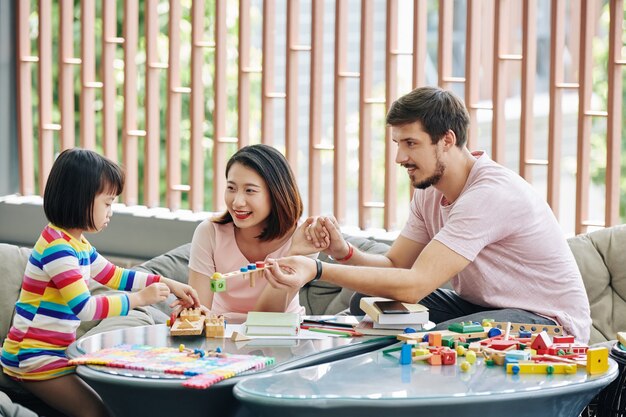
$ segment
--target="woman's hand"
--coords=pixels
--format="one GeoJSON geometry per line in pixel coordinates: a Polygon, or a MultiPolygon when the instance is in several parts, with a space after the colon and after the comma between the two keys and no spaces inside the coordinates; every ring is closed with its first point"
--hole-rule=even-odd
{"type": "Polygon", "coordinates": [[[343,237],[337,220],[332,216],[327,216],[325,217],[318,217],[314,223],[310,227],[305,230],[305,233],[307,240],[312,241],[314,246],[318,247],[321,242],[329,242],[321,250],[328,255],[336,259],[340,259],[344,258],[348,255],[350,248],[348,244],[343,237]]]}
{"type": "Polygon", "coordinates": [[[330,242],[328,238],[325,239],[322,237],[314,239],[310,238],[312,231],[318,221],[319,217],[309,217],[298,227],[292,236],[291,246],[288,253],[288,256],[301,255],[309,255],[323,250],[329,246],[330,242]]]}
{"type": "Polygon", "coordinates": [[[291,256],[278,259],[268,259],[268,264],[264,272],[264,276],[272,287],[285,290],[297,290],[313,279],[317,271],[316,260],[311,259],[303,256],[291,256]]]}

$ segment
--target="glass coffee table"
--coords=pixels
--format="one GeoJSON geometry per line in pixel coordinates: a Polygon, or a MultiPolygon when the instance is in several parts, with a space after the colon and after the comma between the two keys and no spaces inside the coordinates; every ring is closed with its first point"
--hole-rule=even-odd
{"type": "Polygon", "coordinates": [[[604,374],[591,376],[581,367],[576,374],[535,375],[531,374],[509,375],[501,366],[487,367],[480,358],[469,372],[462,372],[459,365],[433,366],[423,363],[400,365],[398,357],[383,354],[382,349],[355,357],[302,369],[251,378],[237,384],[234,390],[235,396],[257,415],[289,417],[324,416],[324,417],[415,416],[423,417],[462,416],[498,417],[507,416],[565,416],[576,417],[597,393],[618,376],[617,363],[610,358],[610,369],[604,374]]]}
{"type": "Polygon", "coordinates": [[[135,344],[159,347],[177,347],[181,344],[192,349],[214,350],[219,347],[222,351],[228,353],[266,356],[275,358],[275,363],[260,370],[252,370],[222,381],[204,390],[183,388],[181,379],[168,379],[147,375],[139,376],[141,372],[122,369],[82,366],[77,367],[77,374],[97,391],[116,416],[159,415],[183,415],[187,417],[196,416],[218,415],[222,417],[236,414],[239,406],[232,393],[233,385],[251,375],[280,372],[311,366],[358,355],[395,343],[395,337],[329,337],[322,339],[255,339],[236,343],[229,338],[210,339],[200,336],[170,337],[167,325],[153,325],[110,331],[80,339],[69,347],[67,353],[70,358],[123,344],[135,344]]]}

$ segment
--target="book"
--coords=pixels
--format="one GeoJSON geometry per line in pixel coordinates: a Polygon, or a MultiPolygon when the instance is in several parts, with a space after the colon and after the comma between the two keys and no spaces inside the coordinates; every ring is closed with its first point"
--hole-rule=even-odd
{"type": "Polygon", "coordinates": [[[300,318],[299,314],[295,313],[265,312],[249,312],[245,323],[246,329],[246,335],[255,336],[294,336],[298,334],[300,323],[300,318]]]}
{"type": "Polygon", "coordinates": [[[363,297],[360,301],[360,308],[375,322],[381,324],[403,324],[407,325],[416,324],[423,324],[428,322],[429,316],[428,309],[423,305],[412,303],[402,303],[409,312],[406,314],[383,314],[374,304],[376,301],[392,301],[388,299],[380,297],[363,297]]]}
{"type": "Polygon", "coordinates": [[[364,316],[362,320],[358,324],[354,326],[354,330],[355,330],[364,335],[381,336],[396,336],[404,333],[403,329],[395,329],[375,328],[373,320],[368,316],[364,316]]]}
{"type": "Polygon", "coordinates": [[[412,328],[418,332],[423,330],[423,324],[419,323],[409,324],[401,323],[403,324],[383,324],[375,322],[373,322],[373,328],[378,329],[388,329],[403,330],[407,328],[408,327],[412,328]]]}

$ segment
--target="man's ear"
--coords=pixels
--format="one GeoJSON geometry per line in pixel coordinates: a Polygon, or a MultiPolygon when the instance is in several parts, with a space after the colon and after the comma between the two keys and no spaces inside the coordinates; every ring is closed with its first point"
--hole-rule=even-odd
{"type": "Polygon", "coordinates": [[[441,140],[443,144],[444,150],[448,150],[453,148],[456,144],[457,139],[455,133],[450,129],[448,129],[448,130],[444,135],[441,140]]]}

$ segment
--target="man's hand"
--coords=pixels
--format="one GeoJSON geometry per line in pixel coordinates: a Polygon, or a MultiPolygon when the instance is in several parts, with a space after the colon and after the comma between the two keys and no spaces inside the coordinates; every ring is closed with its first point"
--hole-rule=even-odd
{"type": "Polygon", "coordinates": [[[299,289],[315,277],[317,270],[316,261],[307,257],[299,256],[291,256],[286,258],[274,259],[268,259],[268,264],[265,270],[264,276],[272,287],[285,290],[294,289],[299,289]]]}
{"type": "Polygon", "coordinates": [[[313,223],[311,227],[306,229],[307,238],[313,241],[315,245],[324,241],[328,241],[328,244],[321,249],[324,252],[335,259],[340,259],[345,258],[348,254],[350,249],[348,244],[343,237],[338,223],[334,216],[327,216],[325,217],[319,217],[315,223],[313,223]]]}

